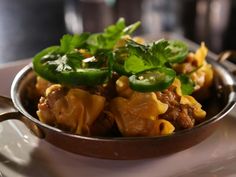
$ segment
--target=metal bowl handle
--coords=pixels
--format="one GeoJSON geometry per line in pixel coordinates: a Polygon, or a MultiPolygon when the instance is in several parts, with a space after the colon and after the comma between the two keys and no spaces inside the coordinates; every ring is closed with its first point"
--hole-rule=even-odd
{"type": "MultiPolygon", "coordinates": [[[[224,51],[220,53],[217,61],[221,63],[225,61],[226,60],[231,60],[229,59],[233,60],[234,59],[236,63],[236,50],[227,50],[225,51],[224,51]]],[[[232,73],[235,77],[236,75],[236,70],[232,71],[232,73]]]]}
{"type": "Polygon", "coordinates": [[[234,50],[228,50],[221,52],[219,55],[218,61],[221,62],[226,61],[224,60],[234,59],[235,58],[236,60],[236,51],[234,50]]]}
{"type": "MultiPolygon", "coordinates": [[[[227,50],[222,52],[218,55],[217,62],[222,63],[227,60],[231,60],[232,61],[234,60],[236,63],[236,50],[227,50]]],[[[233,85],[230,86],[232,92],[229,95],[231,99],[230,100],[232,101],[231,104],[235,104],[236,102],[236,78],[234,77],[233,85]]],[[[236,76],[235,64],[233,63],[231,64],[235,66],[234,67],[233,69],[230,69],[230,73],[231,72],[233,76],[236,76]]],[[[228,80],[225,78],[224,78],[224,79],[228,80]]]]}
{"type": "Polygon", "coordinates": [[[22,121],[31,131],[33,134],[40,138],[44,138],[45,136],[42,130],[35,124],[30,121],[26,118],[15,108],[13,103],[11,99],[7,97],[1,96],[0,97],[0,122],[7,120],[14,119],[22,121]]]}
{"type": "Polygon", "coordinates": [[[16,119],[20,120],[20,116],[21,114],[19,112],[14,106],[10,98],[4,97],[5,96],[0,96],[0,122],[11,119],[16,119]]]}

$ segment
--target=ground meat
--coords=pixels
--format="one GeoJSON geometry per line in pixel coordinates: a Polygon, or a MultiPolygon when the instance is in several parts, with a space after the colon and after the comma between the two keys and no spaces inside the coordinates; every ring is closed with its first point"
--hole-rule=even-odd
{"type": "Polygon", "coordinates": [[[48,97],[42,96],[40,99],[38,105],[38,109],[37,113],[41,121],[50,125],[56,126],[55,123],[56,118],[52,111],[53,108],[55,104],[59,99],[64,97],[67,91],[65,88],[60,85],[56,84],[54,85],[52,85],[48,91],[51,93],[46,96],[48,97]]]}
{"type": "Polygon", "coordinates": [[[156,92],[157,99],[158,99],[162,102],[168,104],[168,110],[163,114],[158,116],[161,118],[165,119],[169,121],[175,126],[176,130],[181,129],[191,128],[194,126],[195,120],[193,117],[193,108],[188,105],[186,105],[180,104],[180,96],[176,94],[175,89],[177,89],[173,86],[171,86],[171,87],[161,92],[156,92]]]}
{"type": "Polygon", "coordinates": [[[174,86],[170,86],[169,88],[164,90],[165,91],[160,92],[156,92],[157,99],[164,103],[168,104],[169,105],[174,105],[178,104],[180,100],[180,96],[176,94],[178,93],[175,92],[176,87],[174,86]]]}
{"type": "Polygon", "coordinates": [[[54,85],[51,87],[50,88],[50,94],[47,95],[47,100],[49,107],[53,107],[53,106],[57,100],[65,96],[68,90],[68,88],[67,90],[64,86],[63,88],[61,85],[54,84],[56,85],[54,85]]]}
{"type": "Polygon", "coordinates": [[[187,74],[185,73],[190,73],[195,70],[197,69],[198,65],[197,61],[194,57],[194,54],[192,53],[190,53],[186,58],[184,61],[184,62],[173,65],[174,70],[178,73],[182,73],[187,74]]]}

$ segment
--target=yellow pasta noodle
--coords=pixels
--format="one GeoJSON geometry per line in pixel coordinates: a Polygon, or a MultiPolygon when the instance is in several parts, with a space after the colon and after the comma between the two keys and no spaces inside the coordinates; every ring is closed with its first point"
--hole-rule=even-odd
{"type": "Polygon", "coordinates": [[[118,95],[123,97],[128,98],[132,95],[134,91],[129,87],[129,81],[127,76],[121,76],[116,82],[116,89],[118,93],[118,95]]]}
{"type": "Polygon", "coordinates": [[[104,108],[105,104],[105,98],[101,96],[97,95],[93,95],[86,91],[81,89],[71,89],[70,88],[68,92],[64,92],[62,86],[58,84],[51,85],[46,91],[46,97],[42,97],[39,103],[39,110],[36,112],[40,120],[41,121],[48,124],[52,124],[56,126],[74,133],[79,134],[90,134],[90,126],[92,125],[104,108]]]}
{"type": "Polygon", "coordinates": [[[206,112],[200,108],[202,107],[201,104],[198,103],[193,97],[188,95],[185,95],[181,97],[180,103],[182,104],[186,104],[192,106],[194,110],[194,118],[198,120],[200,120],[204,118],[205,118],[206,114],[206,112]]]}
{"type": "Polygon", "coordinates": [[[206,47],[204,42],[202,42],[200,46],[200,48],[198,48],[194,55],[194,59],[197,61],[197,65],[198,67],[204,64],[205,62],[206,57],[208,52],[208,49],[206,47]]]}

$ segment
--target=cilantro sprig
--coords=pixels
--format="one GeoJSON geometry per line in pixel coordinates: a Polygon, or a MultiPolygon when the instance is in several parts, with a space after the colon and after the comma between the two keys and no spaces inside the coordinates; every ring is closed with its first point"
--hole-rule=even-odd
{"type": "Polygon", "coordinates": [[[89,47],[91,53],[94,54],[98,51],[101,50],[112,50],[117,41],[121,39],[122,37],[123,36],[132,34],[140,25],[142,23],[138,22],[137,22],[131,25],[127,26],[126,27],[124,18],[120,18],[116,23],[116,24],[108,26],[109,27],[105,28],[103,33],[99,33],[90,35],[87,41],[87,43],[89,47]]]}
{"type": "Polygon", "coordinates": [[[125,70],[134,74],[140,72],[158,67],[166,67],[166,64],[182,62],[185,58],[188,52],[188,48],[185,43],[181,42],[182,41],[166,40],[163,39],[156,42],[146,45],[139,44],[131,40],[127,41],[127,46],[129,53],[124,63],[125,70]]]}
{"type": "MultiPolygon", "coordinates": [[[[174,63],[182,62],[185,58],[188,53],[188,48],[185,43],[175,40],[166,40],[162,39],[162,40],[157,41],[150,44],[144,45],[135,42],[131,40],[128,40],[125,47],[128,50],[120,49],[124,51],[125,59],[121,60],[118,56],[117,62],[123,61],[124,72],[121,74],[125,74],[129,76],[130,85],[132,89],[144,92],[162,90],[169,87],[173,82],[176,75],[175,71],[172,69],[171,65],[174,63]]],[[[187,81],[185,78],[183,88],[189,88],[186,92],[190,92],[191,85],[187,83],[187,81]]],[[[123,55],[119,53],[120,51],[118,50],[119,56],[123,55]]]]}
{"type": "MultiPolygon", "coordinates": [[[[116,23],[105,28],[103,32],[91,34],[89,33],[84,33],[72,35],[67,34],[62,37],[58,46],[53,46],[45,49],[36,55],[33,60],[33,67],[37,74],[51,82],[64,84],[69,86],[86,85],[90,85],[91,86],[101,84],[107,81],[114,72],[116,72],[121,75],[126,75],[130,77],[130,86],[134,89],[140,91],[153,91],[165,89],[171,84],[176,76],[175,71],[170,67],[174,63],[182,62],[188,53],[188,47],[182,41],[166,40],[163,39],[146,45],[140,44],[130,39],[126,40],[124,46],[114,48],[118,41],[126,39],[123,36],[130,35],[140,26],[140,22],[137,22],[128,26],[125,25],[125,21],[122,17],[116,23]],[[80,49],[84,50],[82,53],[80,49]]],[[[183,87],[187,88],[187,93],[190,93],[191,87],[187,79],[182,76],[179,78],[183,83],[183,87]]]]}

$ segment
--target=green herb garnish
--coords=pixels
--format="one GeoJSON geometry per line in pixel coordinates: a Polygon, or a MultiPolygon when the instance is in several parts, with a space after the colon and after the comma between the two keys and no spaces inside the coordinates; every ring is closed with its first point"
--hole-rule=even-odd
{"type": "MultiPolygon", "coordinates": [[[[122,17],[115,24],[111,25],[104,29],[104,32],[92,34],[88,33],[83,33],[79,35],[64,35],[60,41],[60,45],[47,48],[36,55],[33,60],[33,67],[37,74],[51,82],[63,84],[70,86],[87,85],[92,86],[101,84],[105,82],[111,77],[112,73],[116,72],[121,75],[125,75],[129,76],[130,86],[135,90],[144,92],[149,91],[160,91],[170,86],[176,76],[175,72],[170,66],[174,63],[182,62],[188,53],[188,48],[184,42],[173,40],[161,40],[145,45],[140,44],[130,39],[123,38],[124,36],[132,34],[140,25],[140,21],[128,26],[125,25],[125,21],[122,17]],[[125,40],[124,46],[114,48],[119,40],[125,40]]],[[[184,93],[191,93],[191,83],[183,76],[179,76],[183,86],[184,93]]]]}

